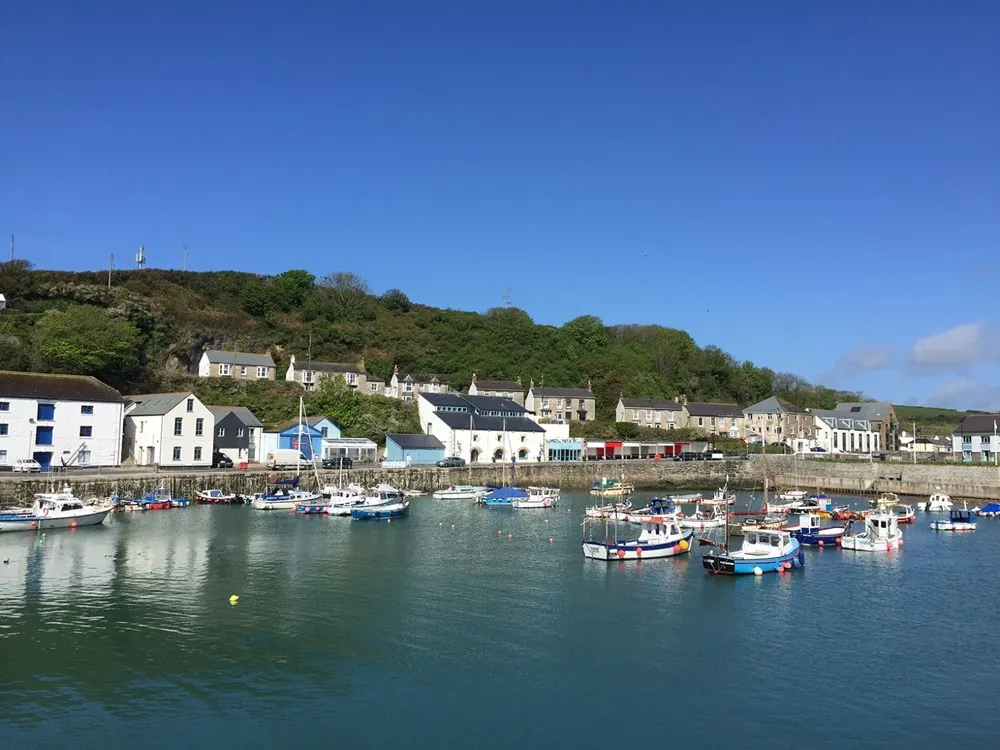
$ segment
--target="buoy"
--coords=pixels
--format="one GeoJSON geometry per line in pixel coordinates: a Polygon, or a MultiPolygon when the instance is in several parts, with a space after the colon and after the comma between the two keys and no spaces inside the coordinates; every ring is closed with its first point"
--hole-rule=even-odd
{"type": "Polygon", "coordinates": [[[442,527],[443,526],[443,522],[439,522],[439,527],[442,527]]]}
{"type": "Polygon", "coordinates": [[[229,597],[229,602],[232,606],[237,604],[239,600],[239,596],[235,594],[234,594],[229,597]]]}
{"type": "Polygon", "coordinates": [[[823,540],[819,540],[818,542],[818,546],[820,547],[824,547],[824,542],[823,540]]]}
{"type": "Polygon", "coordinates": [[[455,530],[456,527],[455,524],[452,524],[451,527],[452,530],[455,530]]]}
{"type": "Polygon", "coordinates": [[[502,536],[503,533],[502,530],[498,530],[498,536],[502,536]]]}
{"type": "Polygon", "coordinates": [[[71,520],[70,527],[73,528],[77,528],[78,524],[79,523],[75,520],[73,520],[72,522],[71,520]]]}
{"type": "Polygon", "coordinates": [[[549,543],[551,544],[554,543],[554,538],[550,537],[549,539],[549,543]]]}
{"type": "Polygon", "coordinates": [[[507,536],[509,540],[512,539],[512,534],[510,533],[509,532],[507,536]]]}
{"type": "Polygon", "coordinates": [[[887,541],[886,544],[886,548],[887,550],[891,550],[891,543],[887,541]]]}
{"type": "Polygon", "coordinates": [[[392,520],[391,518],[387,518],[387,520],[386,518],[387,524],[392,522],[390,521],[392,520]]]}
{"type": "Polygon", "coordinates": [[[642,549],[641,547],[637,547],[636,549],[636,553],[637,557],[641,557],[642,555],[642,549]]]}
{"type": "Polygon", "coordinates": [[[761,568],[759,566],[755,566],[753,569],[753,574],[756,576],[761,576],[763,572],[761,568]]]}
{"type": "Polygon", "coordinates": [[[679,547],[684,551],[688,550],[690,545],[688,541],[684,539],[682,539],[679,543],[679,547]]]}
{"type": "Polygon", "coordinates": [[[9,558],[4,558],[3,563],[4,564],[6,565],[9,564],[9,558]]]}
{"type": "Polygon", "coordinates": [[[624,558],[626,553],[623,549],[618,549],[617,554],[620,559],[624,558]]]}

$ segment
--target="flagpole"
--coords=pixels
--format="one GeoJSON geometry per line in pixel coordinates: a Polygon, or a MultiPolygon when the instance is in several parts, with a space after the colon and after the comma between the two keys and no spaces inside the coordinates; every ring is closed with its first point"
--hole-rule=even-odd
{"type": "Polygon", "coordinates": [[[913,458],[913,464],[916,464],[917,437],[916,426],[915,420],[913,423],[913,440],[912,444],[913,458]]]}
{"type": "Polygon", "coordinates": [[[1000,465],[998,462],[997,442],[998,428],[997,421],[998,420],[994,419],[994,436],[992,448],[993,448],[995,466],[1000,465]]]}

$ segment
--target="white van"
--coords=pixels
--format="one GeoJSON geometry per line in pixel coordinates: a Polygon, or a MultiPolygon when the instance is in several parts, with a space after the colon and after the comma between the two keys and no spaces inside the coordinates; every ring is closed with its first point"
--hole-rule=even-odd
{"type": "Polygon", "coordinates": [[[277,449],[268,452],[265,461],[265,466],[270,469],[294,468],[298,465],[309,465],[310,461],[297,449],[277,449]]]}

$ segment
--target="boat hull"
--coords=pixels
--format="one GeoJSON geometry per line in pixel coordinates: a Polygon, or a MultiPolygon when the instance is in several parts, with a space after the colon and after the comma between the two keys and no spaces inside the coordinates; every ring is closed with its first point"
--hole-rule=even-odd
{"type": "Polygon", "coordinates": [[[552,499],[548,498],[536,499],[531,498],[523,500],[515,500],[511,505],[516,509],[550,509],[555,507],[555,504],[552,499]]]}
{"type": "Polygon", "coordinates": [[[937,531],[968,532],[974,532],[976,529],[976,524],[967,522],[937,521],[930,522],[930,528],[937,531]]]}
{"type": "Polygon", "coordinates": [[[675,556],[689,552],[694,535],[692,531],[676,539],[660,543],[642,543],[637,540],[629,540],[616,543],[591,540],[583,541],[582,546],[584,556],[589,559],[609,561],[618,561],[641,560],[662,558],[675,556]]]}
{"type": "Polygon", "coordinates": [[[796,544],[794,549],[782,555],[767,557],[744,557],[737,553],[728,554],[721,552],[712,552],[707,554],[702,558],[703,566],[709,573],[716,575],[758,575],[774,572],[781,572],[789,568],[804,567],[805,557],[800,545],[796,544]]]}
{"type": "Polygon", "coordinates": [[[0,516],[0,532],[29,531],[99,525],[103,523],[113,508],[110,507],[73,516],[53,517],[15,514],[0,516]]]}
{"type": "Polygon", "coordinates": [[[834,547],[839,546],[845,532],[845,528],[832,528],[828,529],[820,529],[816,531],[801,531],[793,532],[794,535],[802,545],[811,546],[825,547],[829,546],[834,547]]]}
{"type": "Polygon", "coordinates": [[[723,528],[725,525],[725,518],[711,519],[682,518],[678,520],[678,524],[682,529],[701,530],[705,530],[717,528],[723,528]]]}
{"type": "Polygon", "coordinates": [[[862,533],[855,536],[844,535],[841,539],[841,549],[865,552],[879,552],[890,551],[899,547],[902,543],[902,533],[883,539],[869,538],[866,534],[862,533]]]}
{"type": "Polygon", "coordinates": [[[254,499],[251,504],[253,508],[260,510],[294,510],[297,504],[296,500],[285,500],[269,501],[258,499],[254,499]]]}
{"type": "Polygon", "coordinates": [[[327,514],[330,506],[326,503],[322,503],[318,504],[298,504],[294,507],[297,514],[315,515],[322,514],[327,514]]]}
{"type": "Polygon", "coordinates": [[[408,515],[409,507],[408,503],[403,505],[396,504],[388,505],[381,507],[377,506],[369,508],[352,508],[351,515],[352,520],[360,521],[369,520],[379,520],[396,518],[408,515]]]}

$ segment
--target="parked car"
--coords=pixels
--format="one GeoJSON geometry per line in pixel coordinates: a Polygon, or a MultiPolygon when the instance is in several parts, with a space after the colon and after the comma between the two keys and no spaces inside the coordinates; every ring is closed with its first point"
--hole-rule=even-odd
{"type": "Polygon", "coordinates": [[[13,472],[36,473],[41,472],[41,466],[38,461],[31,459],[16,459],[13,464],[11,469],[13,472]]]}
{"type": "Polygon", "coordinates": [[[443,468],[449,468],[462,467],[466,465],[465,460],[459,457],[453,457],[455,456],[442,459],[436,462],[436,466],[443,468]]]}
{"type": "Polygon", "coordinates": [[[351,457],[347,456],[336,456],[332,457],[328,457],[323,459],[321,464],[323,469],[351,469],[353,466],[353,461],[351,457]]]}
{"type": "Polygon", "coordinates": [[[714,450],[707,450],[702,455],[704,460],[724,460],[724,455],[722,451],[714,450]]]}
{"type": "Polygon", "coordinates": [[[827,452],[825,448],[819,446],[815,446],[810,449],[811,452],[819,453],[823,453],[827,452]]]}
{"type": "Polygon", "coordinates": [[[681,452],[675,460],[686,461],[705,460],[703,454],[695,452],[690,451],[681,452]]]}
{"type": "Polygon", "coordinates": [[[234,464],[230,457],[220,452],[213,453],[212,464],[212,468],[233,468],[234,464]]]}

